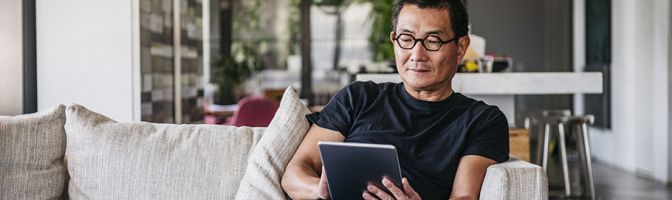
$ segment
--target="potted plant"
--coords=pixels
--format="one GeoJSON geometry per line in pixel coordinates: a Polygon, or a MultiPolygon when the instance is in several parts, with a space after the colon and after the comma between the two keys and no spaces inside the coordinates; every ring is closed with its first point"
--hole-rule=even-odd
{"type": "Polygon", "coordinates": [[[245,81],[252,76],[253,72],[261,69],[260,65],[259,65],[256,51],[251,46],[242,45],[237,48],[234,48],[231,55],[223,55],[213,64],[211,74],[211,81],[217,88],[214,95],[214,103],[222,105],[230,104],[234,104],[245,95],[244,85],[245,81]]]}
{"type": "Polygon", "coordinates": [[[391,25],[392,13],[392,9],[395,3],[395,0],[359,0],[358,3],[368,2],[372,4],[372,9],[369,17],[372,21],[372,28],[369,37],[370,47],[374,55],[373,60],[379,62],[389,62],[394,63],[394,53],[393,46],[389,40],[389,34],[392,30],[391,25]]]}

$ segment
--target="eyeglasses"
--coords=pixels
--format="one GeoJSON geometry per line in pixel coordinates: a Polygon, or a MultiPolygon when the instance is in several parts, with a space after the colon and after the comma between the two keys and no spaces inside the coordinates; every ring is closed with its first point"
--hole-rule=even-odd
{"type": "Polygon", "coordinates": [[[429,51],[438,51],[441,47],[443,44],[448,43],[455,41],[456,41],[457,37],[453,37],[452,39],[446,41],[442,41],[438,36],[430,35],[423,39],[417,39],[412,36],[413,35],[407,34],[401,34],[394,38],[395,42],[396,41],[400,48],[405,49],[413,49],[417,42],[421,42],[425,49],[429,51]]]}

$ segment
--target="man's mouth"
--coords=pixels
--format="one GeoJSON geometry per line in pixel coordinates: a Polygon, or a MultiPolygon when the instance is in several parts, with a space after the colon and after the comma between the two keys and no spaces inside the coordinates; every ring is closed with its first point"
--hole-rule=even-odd
{"type": "Polygon", "coordinates": [[[425,69],[416,68],[414,69],[408,69],[408,71],[416,72],[421,73],[425,72],[429,72],[431,70],[425,69]]]}

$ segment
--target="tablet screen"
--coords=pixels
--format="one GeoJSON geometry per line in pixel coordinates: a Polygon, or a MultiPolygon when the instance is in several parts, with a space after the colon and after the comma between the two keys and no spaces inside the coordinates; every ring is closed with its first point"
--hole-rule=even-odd
{"type": "Polygon", "coordinates": [[[335,200],[344,199],[361,199],[363,193],[366,189],[368,183],[376,184],[379,188],[387,190],[381,183],[383,177],[387,177],[398,186],[401,186],[401,175],[399,163],[395,147],[391,145],[356,143],[332,142],[318,142],[321,158],[327,174],[327,179],[331,198],[335,200]]]}

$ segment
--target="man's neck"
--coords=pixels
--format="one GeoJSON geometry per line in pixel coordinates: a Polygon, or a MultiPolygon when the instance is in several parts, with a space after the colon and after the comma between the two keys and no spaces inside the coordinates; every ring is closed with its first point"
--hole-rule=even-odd
{"type": "Polygon", "coordinates": [[[424,101],[429,101],[433,102],[445,100],[453,94],[452,87],[451,85],[434,90],[412,88],[406,84],[403,84],[404,88],[413,98],[424,101]]]}

